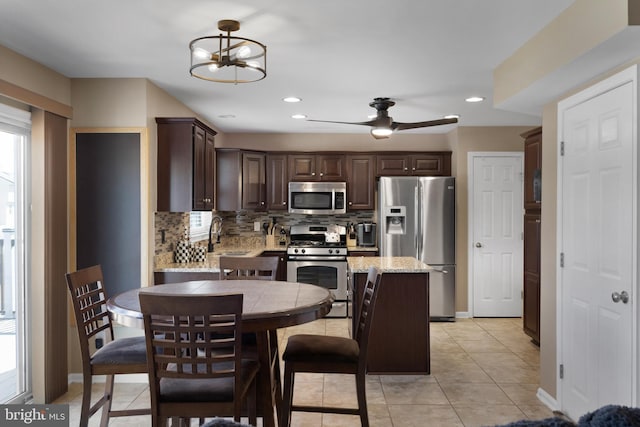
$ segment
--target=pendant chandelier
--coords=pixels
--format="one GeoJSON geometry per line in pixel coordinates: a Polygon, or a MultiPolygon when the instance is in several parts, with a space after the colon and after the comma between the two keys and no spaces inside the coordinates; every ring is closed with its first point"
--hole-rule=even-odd
{"type": "Polygon", "coordinates": [[[258,41],[240,37],[231,36],[231,32],[239,30],[240,26],[239,22],[234,20],[219,20],[218,29],[227,35],[221,34],[217,36],[206,36],[195,39],[190,42],[191,61],[190,74],[195,77],[206,80],[225,83],[247,83],[261,80],[266,77],[266,46],[258,41]]]}

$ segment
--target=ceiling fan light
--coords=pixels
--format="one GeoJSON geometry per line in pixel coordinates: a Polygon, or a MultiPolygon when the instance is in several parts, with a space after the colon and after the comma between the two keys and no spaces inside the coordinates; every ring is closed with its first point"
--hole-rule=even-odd
{"type": "Polygon", "coordinates": [[[380,137],[387,137],[391,135],[392,134],[392,130],[390,128],[386,127],[374,127],[376,128],[372,128],[371,133],[372,135],[380,137]]]}

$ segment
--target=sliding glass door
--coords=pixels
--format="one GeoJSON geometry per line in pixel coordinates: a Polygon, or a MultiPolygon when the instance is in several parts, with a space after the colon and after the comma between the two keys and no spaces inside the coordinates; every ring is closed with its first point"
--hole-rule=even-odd
{"type": "Polygon", "coordinates": [[[27,193],[27,158],[30,130],[30,113],[19,110],[0,104],[0,403],[20,403],[31,398],[31,388],[29,354],[28,347],[30,342],[27,318],[28,294],[26,290],[27,260],[27,223],[26,219],[27,193]]]}

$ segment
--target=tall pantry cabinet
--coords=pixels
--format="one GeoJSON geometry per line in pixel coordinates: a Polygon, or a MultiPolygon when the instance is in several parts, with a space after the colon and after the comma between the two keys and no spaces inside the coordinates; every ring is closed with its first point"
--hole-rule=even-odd
{"type": "Polygon", "coordinates": [[[524,234],[524,269],[523,328],[525,333],[531,337],[532,341],[539,345],[540,339],[540,281],[541,223],[541,189],[542,151],[542,128],[538,127],[520,135],[524,138],[524,234]]]}

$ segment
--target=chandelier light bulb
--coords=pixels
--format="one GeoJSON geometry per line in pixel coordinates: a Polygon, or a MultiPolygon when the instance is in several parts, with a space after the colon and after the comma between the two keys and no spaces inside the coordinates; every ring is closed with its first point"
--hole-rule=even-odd
{"type": "Polygon", "coordinates": [[[211,53],[206,50],[202,48],[195,48],[193,51],[194,58],[195,57],[199,59],[207,59],[211,58],[211,53]]]}
{"type": "Polygon", "coordinates": [[[218,66],[217,63],[213,63],[208,66],[209,71],[214,72],[216,72],[218,70],[218,66]]]}
{"type": "Polygon", "coordinates": [[[249,46],[243,45],[237,50],[236,55],[237,57],[242,59],[245,58],[249,57],[251,54],[251,50],[249,46]]]}

